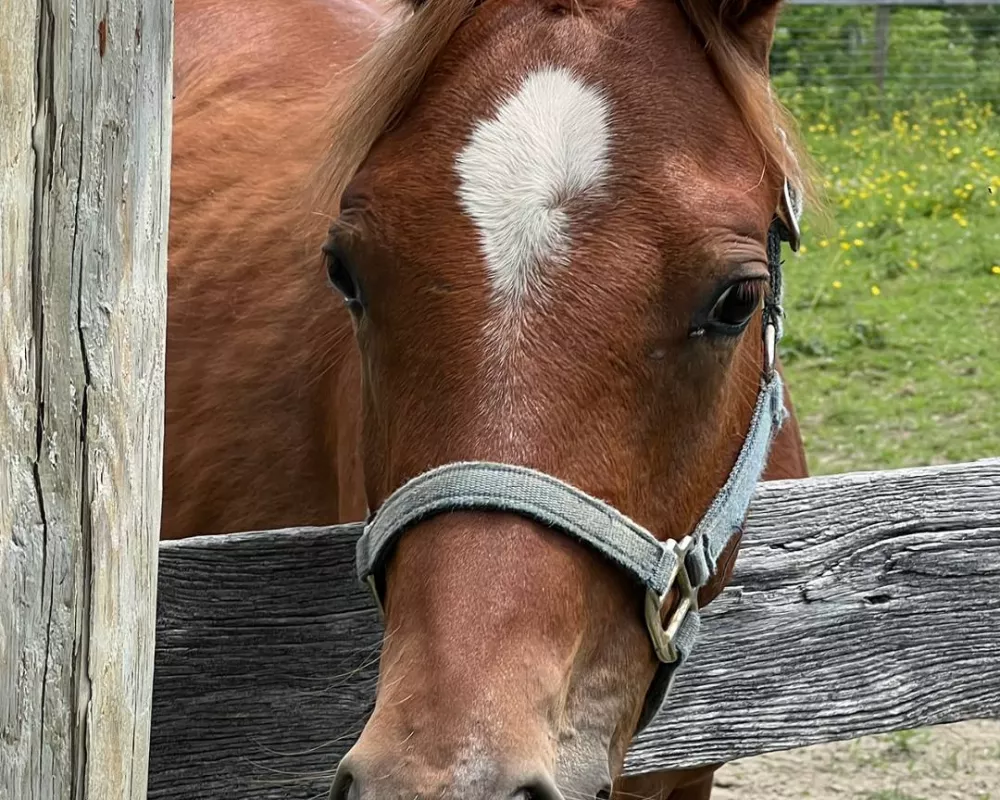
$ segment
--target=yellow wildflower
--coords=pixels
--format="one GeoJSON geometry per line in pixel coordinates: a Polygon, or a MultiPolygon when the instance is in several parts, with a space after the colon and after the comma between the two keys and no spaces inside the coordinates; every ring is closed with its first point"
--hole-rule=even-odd
{"type": "MultiPolygon", "coordinates": [[[[838,279],[832,282],[833,289],[842,289],[842,284],[838,279]]],[[[1000,267],[994,267],[993,270],[996,274],[1000,274],[1000,267]]]]}
{"type": "Polygon", "coordinates": [[[879,296],[881,293],[880,289],[877,285],[873,285],[871,288],[871,294],[874,296],[879,296]]]}

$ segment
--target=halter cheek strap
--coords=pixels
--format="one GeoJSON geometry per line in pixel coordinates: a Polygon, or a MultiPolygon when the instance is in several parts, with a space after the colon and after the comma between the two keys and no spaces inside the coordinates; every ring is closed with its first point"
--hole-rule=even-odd
{"type": "Polygon", "coordinates": [[[356,565],[359,578],[369,585],[381,610],[380,573],[390,549],[405,529],[434,515],[461,510],[491,510],[519,514],[586,544],[634,578],[646,590],[645,621],[660,666],[647,695],[639,724],[640,731],[651,721],[664,703],[676,673],[693,651],[700,624],[697,593],[719,572],[721,555],[743,526],[753,493],[766,465],[771,445],[786,416],[781,378],[774,368],[776,346],[781,337],[782,300],[781,243],[787,240],[795,250],[799,241],[798,220],[801,210],[787,181],[783,201],[785,220],[775,218],[767,239],[771,292],[764,309],[765,367],[749,430],[734,465],[726,481],[693,531],[680,540],[661,541],[616,508],[553,476],[523,466],[488,462],[460,462],[443,465],[417,476],[396,490],[369,520],[357,543],[356,565]],[[679,600],[664,621],[671,589],[679,589],[679,600]]]}

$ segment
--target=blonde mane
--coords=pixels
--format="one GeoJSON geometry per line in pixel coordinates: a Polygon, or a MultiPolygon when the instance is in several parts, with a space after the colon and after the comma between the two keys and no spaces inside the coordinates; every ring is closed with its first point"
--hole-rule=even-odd
{"type": "MultiPolygon", "coordinates": [[[[316,195],[319,209],[336,216],[341,195],[374,144],[413,101],[432,64],[465,19],[472,14],[479,0],[426,0],[414,11],[409,0],[390,0],[402,13],[378,38],[366,54],[353,65],[346,89],[339,91],[326,132],[327,151],[317,175],[316,195]]],[[[760,146],[767,161],[797,183],[806,199],[813,200],[811,172],[799,142],[795,122],[772,93],[768,74],[757,67],[740,38],[717,15],[707,12],[707,6],[688,0],[677,0],[685,15],[702,39],[724,86],[735,101],[748,128],[760,146]]]]}

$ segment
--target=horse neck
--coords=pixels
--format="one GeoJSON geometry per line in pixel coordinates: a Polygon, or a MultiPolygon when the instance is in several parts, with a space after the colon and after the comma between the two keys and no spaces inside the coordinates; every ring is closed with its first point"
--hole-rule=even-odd
{"type": "Polygon", "coordinates": [[[307,187],[325,148],[319,124],[325,79],[314,70],[292,86],[279,74],[272,79],[256,65],[250,74],[231,52],[214,50],[185,73],[175,100],[168,279],[169,283],[163,538],[300,525],[329,524],[363,515],[364,505],[356,459],[360,382],[349,316],[324,280],[320,249],[330,220],[312,207],[307,187]]]}

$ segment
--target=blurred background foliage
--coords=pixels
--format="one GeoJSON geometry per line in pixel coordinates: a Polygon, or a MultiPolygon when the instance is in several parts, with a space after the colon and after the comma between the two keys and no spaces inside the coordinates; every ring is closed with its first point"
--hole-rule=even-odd
{"type": "Polygon", "coordinates": [[[772,54],[772,78],[777,93],[796,118],[809,153],[817,167],[826,220],[814,210],[806,214],[802,252],[787,256],[786,336],[781,350],[814,473],[913,466],[1000,456],[1000,110],[1000,5],[938,8],[791,5],[782,12],[772,54]]]}

